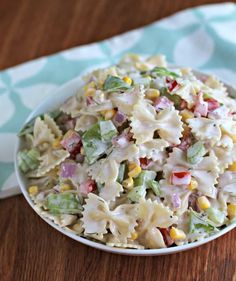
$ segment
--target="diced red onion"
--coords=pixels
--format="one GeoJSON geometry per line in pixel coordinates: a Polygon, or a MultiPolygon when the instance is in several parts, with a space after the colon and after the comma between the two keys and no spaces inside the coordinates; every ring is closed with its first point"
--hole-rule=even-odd
{"type": "Polygon", "coordinates": [[[117,127],[122,125],[127,119],[126,115],[123,113],[119,111],[118,110],[113,118],[113,122],[117,127]]]}
{"type": "Polygon", "coordinates": [[[158,111],[171,107],[173,104],[168,98],[164,96],[161,96],[157,98],[154,103],[154,108],[158,111]]]}
{"type": "Polygon", "coordinates": [[[84,155],[83,155],[79,153],[77,155],[76,153],[75,160],[75,161],[79,163],[83,163],[84,161],[84,157],[85,159],[84,155]]]}
{"type": "Polygon", "coordinates": [[[184,130],[183,135],[183,137],[181,139],[181,143],[178,145],[176,146],[180,149],[184,151],[185,151],[191,146],[192,142],[191,134],[190,134],[189,130],[184,130]]]}
{"type": "Polygon", "coordinates": [[[82,194],[86,195],[94,190],[95,190],[96,186],[96,182],[93,180],[87,180],[87,181],[81,184],[80,183],[79,189],[82,194]]]}
{"type": "Polygon", "coordinates": [[[174,193],[172,196],[172,202],[174,209],[176,209],[180,208],[181,204],[181,200],[179,196],[179,195],[174,193]]]}
{"type": "Polygon", "coordinates": [[[76,163],[70,162],[65,162],[61,164],[60,169],[60,176],[63,178],[71,178],[75,175],[77,166],[76,163]]]}
{"type": "Polygon", "coordinates": [[[89,96],[86,98],[86,102],[87,106],[91,106],[90,105],[94,104],[94,102],[93,97],[89,96]]]}
{"type": "Polygon", "coordinates": [[[201,211],[198,206],[197,202],[197,198],[198,198],[197,194],[193,193],[191,194],[190,195],[188,201],[188,205],[189,209],[190,207],[195,211],[199,212],[201,211]]]}
{"type": "Polygon", "coordinates": [[[191,181],[191,176],[190,172],[185,171],[181,171],[177,172],[176,170],[176,172],[172,172],[171,177],[171,183],[174,185],[189,185],[191,181]]]}

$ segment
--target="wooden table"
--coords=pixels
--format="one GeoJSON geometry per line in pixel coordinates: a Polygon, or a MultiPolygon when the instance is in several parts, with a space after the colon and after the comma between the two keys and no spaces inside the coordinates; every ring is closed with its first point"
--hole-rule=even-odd
{"type": "MultiPolygon", "coordinates": [[[[0,201],[0,280],[24,281],[51,280],[94,280],[99,281],[122,280],[159,280],[168,281],[179,280],[183,281],[188,280],[227,281],[236,280],[236,229],[213,242],[196,249],[174,255],[158,257],[132,257],[109,254],[85,246],[64,236],[42,221],[31,209],[21,195],[0,201]]],[[[177,11],[191,6],[222,1],[214,1],[194,0],[190,1],[132,0],[120,1],[98,0],[34,0],[0,0],[0,70],[43,55],[47,55],[67,48],[103,39],[152,22],[177,11]]]]}

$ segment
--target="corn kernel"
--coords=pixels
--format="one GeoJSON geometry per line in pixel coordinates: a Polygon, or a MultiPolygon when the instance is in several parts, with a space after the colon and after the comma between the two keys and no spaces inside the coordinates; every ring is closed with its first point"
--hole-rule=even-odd
{"type": "Polygon", "coordinates": [[[183,75],[187,75],[191,73],[192,69],[188,67],[184,68],[181,68],[180,70],[182,74],[183,75]]]}
{"type": "Polygon", "coordinates": [[[62,184],[60,187],[60,191],[63,192],[70,190],[71,190],[71,186],[68,184],[62,184]]]}
{"type": "Polygon", "coordinates": [[[106,110],[103,110],[99,112],[100,114],[104,116],[106,112],[106,110]]]}
{"type": "Polygon", "coordinates": [[[132,188],[134,183],[133,178],[130,177],[128,178],[127,179],[123,181],[122,185],[127,189],[131,189],[132,188]]]}
{"type": "Polygon", "coordinates": [[[88,97],[93,97],[95,94],[96,90],[93,88],[88,88],[85,92],[85,96],[88,97]]]}
{"type": "Polygon", "coordinates": [[[61,139],[59,138],[58,138],[54,140],[52,145],[54,149],[58,149],[62,147],[60,141],[61,143],[61,139]]]}
{"type": "Polygon", "coordinates": [[[132,162],[128,164],[128,170],[130,171],[137,167],[138,165],[136,163],[132,162]]]}
{"type": "Polygon", "coordinates": [[[142,62],[136,62],[135,65],[138,70],[145,71],[149,70],[149,68],[147,64],[142,62]]]}
{"type": "Polygon", "coordinates": [[[160,91],[156,89],[148,89],[148,91],[147,89],[145,93],[146,97],[147,98],[152,100],[153,99],[154,99],[158,98],[160,95],[160,91]]]}
{"type": "Polygon", "coordinates": [[[138,237],[138,236],[137,232],[133,232],[132,234],[131,232],[131,238],[132,240],[136,240],[138,237]]]}
{"type": "Polygon", "coordinates": [[[191,190],[193,190],[197,188],[198,187],[198,183],[195,179],[191,179],[191,181],[189,185],[188,184],[188,189],[191,190]]]}
{"type": "Polygon", "coordinates": [[[139,61],[140,59],[139,55],[132,53],[128,53],[125,57],[125,58],[130,60],[133,61],[139,61]]]}
{"type": "Polygon", "coordinates": [[[236,171],[236,162],[233,162],[228,168],[229,171],[236,171]]]}
{"type": "Polygon", "coordinates": [[[232,139],[235,144],[236,142],[236,135],[230,135],[230,136],[232,139]]]}
{"type": "Polygon", "coordinates": [[[200,209],[204,210],[208,209],[211,205],[209,201],[206,196],[200,196],[202,197],[198,197],[197,201],[200,208],[200,209]]]}
{"type": "Polygon", "coordinates": [[[236,140],[236,135],[234,135],[229,132],[227,131],[229,130],[225,130],[222,126],[221,129],[222,133],[227,135],[232,139],[235,144],[236,140]]]}
{"type": "Polygon", "coordinates": [[[86,91],[90,88],[96,88],[96,85],[94,81],[91,81],[91,82],[85,85],[83,89],[85,90],[83,91],[86,91]]]}
{"type": "Polygon", "coordinates": [[[38,192],[38,186],[34,185],[32,187],[31,185],[28,189],[29,194],[32,195],[36,195],[38,192]]]}
{"type": "Polygon", "coordinates": [[[170,232],[170,238],[171,236],[172,240],[176,241],[177,240],[184,240],[186,237],[186,235],[183,230],[175,228],[176,227],[171,227],[170,232]]]}
{"type": "Polygon", "coordinates": [[[127,83],[129,85],[133,84],[132,83],[132,79],[130,77],[126,76],[123,78],[123,81],[127,83]]]}
{"type": "Polygon", "coordinates": [[[109,120],[112,119],[116,112],[115,109],[110,109],[112,110],[106,110],[105,114],[104,115],[105,120],[109,120]]]}
{"type": "Polygon", "coordinates": [[[236,204],[230,204],[227,206],[228,214],[229,218],[232,219],[235,217],[236,217],[236,204]]]}
{"type": "Polygon", "coordinates": [[[182,116],[182,120],[185,121],[187,121],[187,119],[194,118],[194,116],[193,112],[190,111],[186,109],[185,109],[181,111],[180,114],[182,116]]]}
{"type": "Polygon", "coordinates": [[[138,176],[141,172],[142,170],[140,166],[136,166],[135,168],[131,170],[128,174],[128,176],[134,178],[138,176]]]}

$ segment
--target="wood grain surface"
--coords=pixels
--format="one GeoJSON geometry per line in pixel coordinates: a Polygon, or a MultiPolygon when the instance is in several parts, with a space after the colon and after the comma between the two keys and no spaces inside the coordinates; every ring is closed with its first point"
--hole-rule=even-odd
{"type": "MultiPolygon", "coordinates": [[[[22,195],[0,201],[0,281],[29,281],[79,280],[113,281],[154,280],[171,281],[175,280],[230,281],[236,281],[236,229],[220,238],[199,248],[182,253],[159,257],[133,257],[110,254],[90,248],[62,235],[39,218],[27,204],[22,195]]],[[[156,0],[128,0],[122,1],[100,0],[0,0],[0,70],[41,56],[48,55],[75,46],[100,40],[147,24],[185,8],[202,4],[225,1],[181,0],[170,0],[166,1],[156,0]]]]}

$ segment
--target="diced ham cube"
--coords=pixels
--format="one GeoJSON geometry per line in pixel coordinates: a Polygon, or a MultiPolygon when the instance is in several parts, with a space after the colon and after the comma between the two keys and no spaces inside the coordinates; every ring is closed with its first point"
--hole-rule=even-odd
{"type": "Polygon", "coordinates": [[[61,142],[61,144],[72,156],[76,156],[77,153],[79,153],[82,146],[82,143],[80,135],[76,132],[72,130],[69,130],[64,136],[61,142]]]}

